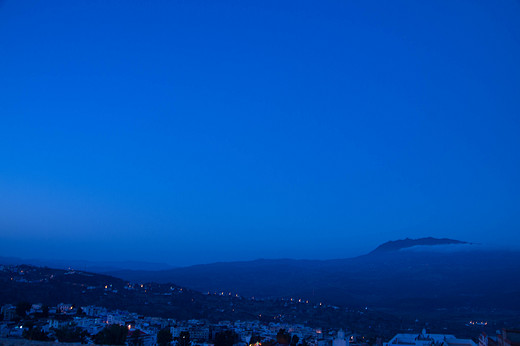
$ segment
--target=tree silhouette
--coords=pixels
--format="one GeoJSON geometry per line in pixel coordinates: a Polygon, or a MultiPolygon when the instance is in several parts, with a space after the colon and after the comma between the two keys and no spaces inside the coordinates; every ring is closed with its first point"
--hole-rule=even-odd
{"type": "Polygon", "coordinates": [[[37,328],[31,327],[25,330],[24,329],[22,336],[26,339],[38,341],[49,341],[49,339],[46,333],[41,330],[41,328],[37,328]]]}
{"type": "Polygon", "coordinates": [[[277,334],[277,343],[282,344],[289,345],[291,341],[291,334],[289,333],[284,329],[280,329],[278,333],[277,334]]]}
{"type": "Polygon", "coordinates": [[[159,331],[157,335],[157,342],[159,345],[160,346],[165,346],[170,345],[173,339],[172,335],[169,328],[164,328],[159,331]]]}
{"type": "Polygon", "coordinates": [[[253,344],[253,345],[258,342],[261,342],[263,338],[260,336],[256,334],[253,334],[250,339],[249,344],[253,344]]]}
{"type": "Polygon", "coordinates": [[[238,340],[238,336],[234,331],[228,330],[227,330],[220,332],[216,333],[214,343],[215,346],[233,346],[238,340]]]}
{"type": "Polygon", "coordinates": [[[25,317],[27,312],[28,311],[29,311],[32,305],[28,302],[22,301],[23,302],[19,302],[16,306],[16,311],[17,315],[21,317],[25,317]]]}
{"type": "Polygon", "coordinates": [[[59,342],[64,343],[84,343],[86,340],[87,332],[75,326],[65,326],[60,328],[55,331],[56,336],[59,342]]]}
{"type": "Polygon", "coordinates": [[[49,307],[47,306],[43,306],[42,311],[42,317],[47,318],[49,315],[49,307]]]}
{"type": "Polygon", "coordinates": [[[106,327],[96,335],[95,334],[94,341],[97,344],[114,345],[124,345],[125,343],[128,332],[128,330],[126,327],[114,324],[113,324],[106,327]]]}
{"type": "Polygon", "coordinates": [[[137,329],[133,331],[128,339],[128,344],[130,345],[137,346],[141,346],[144,344],[144,340],[142,334],[142,332],[138,329],[137,329]]]}

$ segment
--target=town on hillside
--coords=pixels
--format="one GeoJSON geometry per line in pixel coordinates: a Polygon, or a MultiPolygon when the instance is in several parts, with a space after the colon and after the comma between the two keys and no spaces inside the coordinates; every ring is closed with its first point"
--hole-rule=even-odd
{"type": "Polygon", "coordinates": [[[108,276],[69,270],[61,270],[23,265],[1,265],[0,270],[0,282],[2,291],[0,317],[0,345],[12,345],[25,342],[48,342],[94,344],[160,346],[345,346],[520,346],[520,330],[502,327],[492,336],[485,332],[489,330],[488,322],[480,320],[467,321],[467,328],[475,333],[462,336],[451,333],[439,334],[417,323],[414,328],[399,328],[406,332],[393,335],[396,329],[381,323],[377,332],[364,332],[375,330],[374,316],[368,308],[346,314],[343,308],[320,303],[311,304],[308,300],[290,298],[286,300],[268,301],[245,299],[229,292],[210,292],[202,294],[171,285],[131,283],[108,276]],[[200,310],[204,304],[214,304],[205,316],[213,318],[196,318],[185,314],[187,310],[200,310]],[[286,313],[266,317],[257,312],[272,307],[286,313]],[[335,322],[316,327],[320,315],[328,315],[322,322],[335,318],[335,322]],[[139,311],[115,307],[117,302],[123,306],[140,307],[139,311]],[[48,304],[57,297],[66,301],[57,304],[48,304]],[[242,309],[242,314],[238,315],[223,312],[242,309]],[[356,325],[357,320],[363,320],[362,326],[368,324],[366,330],[356,325]],[[239,316],[243,318],[218,319],[222,316],[239,316]],[[317,316],[312,320],[296,322],[310,316],[317,316]],[[127,303],[138,300],[141,304],[133,306],[127,303]],[[178,311],[178,316],[172,319],[171,311],[178,311]],[[29,301],[28,296],[41,301],[29,301]],[[159,310],[161,306],[172,310],[159,310]],[[253,311],[256,315],[246,314],[253,311]]]}
{"type": "Polygon", "coordinates": [[[454,335],[440,334],[431,334],[425,329],[417,333],[398,334],[389,340],[369,340],[362,336],[347,330],[317,329],[300,324],[291,324],[271,322],[265,323],[258,321],[221,321],[213,324],[206,320],[177,320],[165,318],[143,316],[136,313],[119,310],[111,310],[98,306],[77,306],[67,303],[61,303],[53,307],[22,302],[15,305],[7,304],[1,307],[0,336],[0,344],[16,344],[16,340],[50,341],[65,343],[159,346],[323,346],[458,346],[520,346],[520,330],[500,330],[493,336],[489,336],[484,332],[470,339],[458,338],[454,335]]]}

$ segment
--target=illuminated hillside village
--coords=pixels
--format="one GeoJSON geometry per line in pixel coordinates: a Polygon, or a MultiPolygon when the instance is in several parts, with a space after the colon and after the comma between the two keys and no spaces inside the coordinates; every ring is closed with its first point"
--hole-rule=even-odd
{"type": "MultiPolygon", "coordinates": [[[[15,344],[22,339],[46,341],[85,343],[89,344],[100,343],[152,346],[156,345],[197,346],[263,346],[299,345],[306,346],[362,346],[371,344],[361,336],[342,330],[325,330],[311,328],[300,324],[264,323],[257,321],[222,321],[214,324],[201,320],[178,321],[171,319],[141,316],[135,313],[117,310],[111,311],[99,306],[76,307],[70,304],[63,303],[48,309],[41,304],[19,305],[5,305],[1,307],[0,337],[4,344],[15,344]],[[115,336],[119,332],[119,339],[115,336]],[[23,319],[20,314],[25,314],[23,319]]],[[[372,344],[384,346],[520,346],[520,331],[503,329],[493,338],[483,333],[475,340],[458,338],[452,335],[430,334],[423,329],[421,333],[398,334],[386,343],[379,339],[372,344]]]]}
{"type": "MultiPolygon", "coordinates": [[[[152,317],[140,313],[90,304],[86,305],[63,302],[51,307],[38,302],[16,301],[5,303],[6,296],[20,296],[24,291],[31,296],[44,292],[70,296],[78,299],[88,297],[109,303],[117,299],[136,300],[144,298],[144,305],[152,308],[145,311],[154,312],[155,306],[152,299],[159,300],[161,306],[166,299],[166,305],[177,299],[193,300],[186,289],[168,285],[156,287],[146,284],[129,283],[109,277],[70,270],[60,270],[22,265],[18,266],[0,266],[0,273],[4,302],[0,312],[0,345],[13,345],[46,341],[97,344],[139,345],[148,346],[158,345],[193,346],[369,346],[520,346],[520,331],[504,328],[492,336],[476,333],[473,339],[466,339],[447,334],[434,334],[425,329],[421,331],[409,330],[386,340],[382,337],[348,331],[348,324],[342,328],[317,328],[308,323],[296,323],[284,321],[282,316],[275,316],[273,321],[259,320],[240,320],[210,321],[206,319],[176,319],[161,317],[152,317]],[[90,280],[91,284],[85,284],[83,280],[90,280]],[[115,281],[104,283],[108,278],[115,281]]],[[[295,304],[317,310],[317,314],[324,314],[327,310],[338,311],[337,307],[319,303],[310,308],[309,301],[291,298],[281,306],[290,311],[295,304]]],[[[209,293],[197,297],[207,297],[222,301],[234,310],[234,302],[242,300],[231,293],[209,293]]],[[[468,321],[467,326],[471,328],[488,325],[486,321],[468,321]]]]}

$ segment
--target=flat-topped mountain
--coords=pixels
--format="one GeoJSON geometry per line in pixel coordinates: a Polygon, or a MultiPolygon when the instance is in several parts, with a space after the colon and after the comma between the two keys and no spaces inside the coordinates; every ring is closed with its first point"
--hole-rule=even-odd
{"type": "Polygon", "coordinates": [[[470,244],[467,242],[445,238],[438,238],[428,237],[426,238],[413,239],[407,238],[403,240],[389,241],[379,246],[374,250],[370,253],[380,253],[384,252],[397,251],[417,246],[429,246],[452,245],[457,245],[470,244]]]}

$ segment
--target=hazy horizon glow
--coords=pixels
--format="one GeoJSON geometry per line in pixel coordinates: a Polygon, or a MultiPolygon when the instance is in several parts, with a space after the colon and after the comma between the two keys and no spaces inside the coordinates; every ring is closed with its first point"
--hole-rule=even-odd
{"type": "Polygon", "coordinates": [[[262,258],[342,258],[360,255],[389,240],[426,237],[445,237],[507,248],[520,243],[520,21],[520,4],[511,0],[500,3],[480,1],[443,2],[357,2],[255,1],[244,3],[229,1],[185,1],[150,3],[39,1],[29,3],[0,0],[0,226],[0,255],[33,258],[152,261],[177,265],[262,258]]]}

